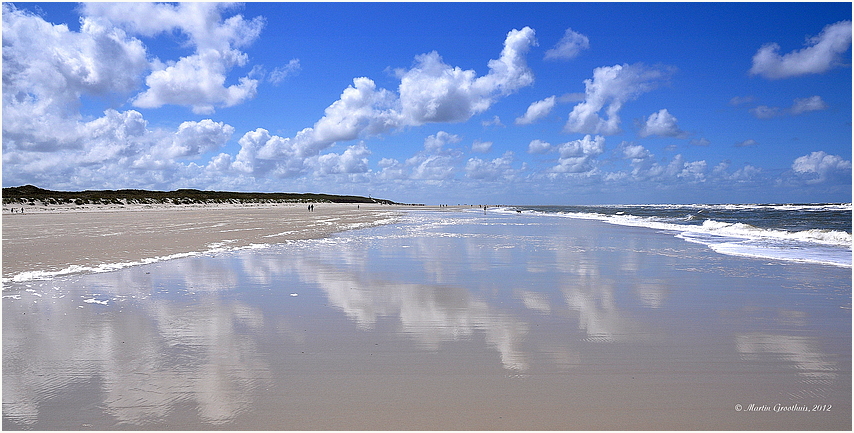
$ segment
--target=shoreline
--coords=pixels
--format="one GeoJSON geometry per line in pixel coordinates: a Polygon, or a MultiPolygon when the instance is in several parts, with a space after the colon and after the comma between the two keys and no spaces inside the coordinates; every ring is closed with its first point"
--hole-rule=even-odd
{"type": "Polygon", "coordinates": [[[312,203],[314,210],[309,212],[307,203],[282,204],[248,203],[244,204],[198,204],[180,205],[158,204],[108,205],[24,205],[24,213],[12,213],[9,206],[3,206],[2,237],[2,278],[4,283],[49,278],[61,275],[109,271],[131,266],[202,254],[325,237],[337,232],[392,223],[400,212],[411,207],[403,205],[312,203]]]}

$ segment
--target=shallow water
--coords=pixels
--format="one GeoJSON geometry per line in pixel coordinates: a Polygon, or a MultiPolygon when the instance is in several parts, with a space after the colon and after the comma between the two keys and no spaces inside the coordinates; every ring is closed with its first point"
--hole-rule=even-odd
{"type": "Polygon", "coordinates": [[[851,423],[851,269],[728,256],[650,229],[546,216],[444,212],[411,212],[398,224],[343,233],[326,239],[161,262],[108,273],[5,285],[3,292],[3,429],[425,429],[850,429],[851,423]],[[811,411],[774,411],[796,405],[811,411]]]}

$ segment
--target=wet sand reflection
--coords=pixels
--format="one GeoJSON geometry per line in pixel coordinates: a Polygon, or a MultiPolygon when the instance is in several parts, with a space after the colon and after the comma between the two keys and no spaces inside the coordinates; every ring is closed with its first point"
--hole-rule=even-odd
{"type": "Polygon", "coordinates": [[[732,415],[734,404],[770,396],[782,403],[824,399],[850,409],[850,317],[838,307],[851,304],[846,280],[828,273],[803,272],[807,265],[779,266],[716,255],[699,246],[640,229],[542,219],[534,227],[514,216],[447,216],[414,214],[409,222],[272,248],[169,261],[110,273],[33,282],[3,288],[3,426],[7,429],[224,428],[253,429],[403,428],[393,420],[410,413],[408,428],[445,429],[455,426],[468,429],[711,428],[833,427],[850,423],[850,413],[796,421],[783,417],[746,420],[732,415]],[[606,403],[624,406],[622,415],[592,409],[606,403]],[[780,288],[804,286],[829,288],[818,293],[780,288]],[[689,409],[692,417],[672,417],[689,409]],[[743,276],[762,273],[763,280],[743,276]]]}

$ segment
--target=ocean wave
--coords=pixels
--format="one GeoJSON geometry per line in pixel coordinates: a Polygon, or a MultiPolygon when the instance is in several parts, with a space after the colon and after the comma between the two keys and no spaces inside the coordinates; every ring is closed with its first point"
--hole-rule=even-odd
{"type": "MultiPolygon", "coordinates": [[[[627,214],[621,211],[613,214],[607,214],[595,212],[546,212],[535,210],[524,210],[523,213],[558,216],[577,219],[596,220],[617,225],[647,228],[670,232],[680,239],[705,245],[719,253],[747,257],[755,257],[848,267],[852,267],[852,234],[844,231],[823,229],[789,230],[757,227],[749,224],[719,221],[692,214],[680,218],[656,216],[639,216],[627,214]]],[[[700,205],[656,205],[660,208],[677,209],[700,205]]],[[[808,205],[817,207],[840,206],[843,210],[850,210],[850,205],[808,205]]],[[[501,212],[519,212],[517,208],[500,208],[501,212]]],[[[797,206],[795,205],[772,205],[776,211],[785,206],[797,206]]],[[[803,211],[807,205],[796,205],[800,208],[791,210],[803,211]]],[[[706,209],[710,206],[720,207],[725,205],[703,205],[706,209]]],[[[613,208],[625,209],[631,206],[617,206],[613,208]]],[[[749,205],[726,205],[743,207],[749,205]]]]}

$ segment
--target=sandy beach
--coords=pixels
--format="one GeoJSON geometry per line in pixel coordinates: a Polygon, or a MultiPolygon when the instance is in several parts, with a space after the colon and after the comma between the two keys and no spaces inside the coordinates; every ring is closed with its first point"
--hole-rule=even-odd
{"type": "MultiPolygon", "coordinates": [[[[164,260],[102,273],[82,273],[3,284],[3,430],[212,430],[732,430],[845,430],[851,427],[851,269],[727,256],[656,230],[567,218],[454,210],[444,212],[320,205],[312,215],[303,207],[276,209],[195,209],[43,215],[71,239],[86,225],[128,233],[141,224],[166,247],[152,243],[146,250],[100,243],[108,260],[128,250],[122,261],[184,251],[166,241],[178,237],[198,248],[240,237],[246,245],[295,229],[308,238],[353,224],[375,224],[394,217],[394,222],[305,241],[164,260]]],[[[78,243],[100,242],[94,227],[78,243]]],[[[4,253],[7,221],[41,217],[27,215],[4,218],[4,253]]],[[[79,263],[96,263],[81,246],[79,263]]]]}
{"type": "Polygon", "coordinates": [[[106,270],[113,267],[203,252],[323,237],[338,231],[390,222],[395,218],[397,206],[317,203],[311,212],[307,204],[283,205],[248,204],[244,205],[165,205],[7,206],[3,209],[2,232],[2,273],[4,281],[74,271],[106,270]]]}

